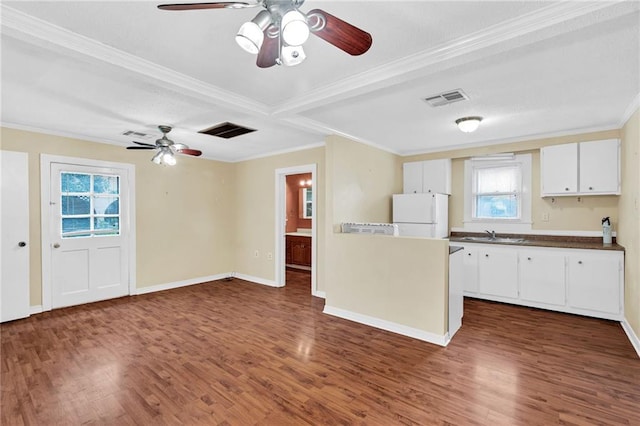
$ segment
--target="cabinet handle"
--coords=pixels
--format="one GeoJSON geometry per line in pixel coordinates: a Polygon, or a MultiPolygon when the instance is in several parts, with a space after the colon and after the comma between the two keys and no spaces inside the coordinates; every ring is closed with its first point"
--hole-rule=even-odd
{"type": "Polygon", "coordinates": [[[593,190],[593,187],[589,187],[589,190],[593,190]]]}
{"type": "Polygon", "coordinates": [[[485,257],[489,257],[489,255],[487,254],[485,254],[485,257]]]}
{"type": "Polygon", "coordinates": [[[566,186],[565,191],[569,191],[569,188],[567,187],[566,186]]]}
{"type": "Polygon", "coordinates": [[[580,259],[580,261],[578,261],[578,264],[582,264],[583,263],[580,259]]]}
{"type": "Polygon", "coordinates": [[[527,260],[531,261],[531,257],[527,257],[527,260]]]}
{"type": "Polygon", "coordinates": [[[471,253],[468,253],[468,256],[471,256],[471,253]]]}

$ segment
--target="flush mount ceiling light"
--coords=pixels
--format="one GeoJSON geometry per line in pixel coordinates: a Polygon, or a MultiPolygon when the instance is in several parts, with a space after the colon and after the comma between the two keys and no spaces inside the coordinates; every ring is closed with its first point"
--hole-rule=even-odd
{"type": "Polygon", "coordinates": [[[236,42],[246,51],[257,56],[257,67],[266,68],[276,65],[294,66],[304,62],[306,55],[302,46],[312,33],[349,54],[355,56],[365,53],[372,46],[372,38],[370,34],[320,9],[315,9],[305,14],[298,10],[305,0],[254,0],[253,2],[243,1],[217,1],[202,3],[170,4],[158,5],[159,9],[172,11],[185,10],[262,7],[263,9],[251,21],[243,23],[236,36],[236,42]]]}
{"type": "Polygon", "coordinates": [[[458,118],[455,122],[461,131],[467,133],[473,132],[478,129],[479,125],[482,120],[482,117],[476,116],[472,116],[468,117],[458,118]]]}

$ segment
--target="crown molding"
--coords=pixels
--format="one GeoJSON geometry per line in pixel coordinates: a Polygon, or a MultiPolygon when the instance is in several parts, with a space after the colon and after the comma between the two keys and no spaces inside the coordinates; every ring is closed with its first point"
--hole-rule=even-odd
{"type": "Polygon", "coordinates": [[[390,80],[397,84],[410,79],[412,74],[425,68],[492,47],[582,16],[622,3],[623,0],[596,2],[558,2],[513,19],[501,22],[487,28],[375,68],[339,81],[285,102],[274,107],[272,114],[292,114],[320,106],[329,102],[352,97],[377,89],[381,84],[390,80]]]}
{"type": "Polygon", "coordinates": [[[232,163],[236,163],[253,160],[265,158],[296,152],[323,147],[326,145],[324,141],[316,143],[304,145],[276,151],[272,151],[267,153],[244,157],[238,159],[226,161],[232,163]]]}
{"type": "Polygon", "coordinates": [[[640,108],[640,94],[639,92],[627,107],[620,120],[619,125],[618,123],[619,128],[623,128],[626,123],[630,119],[634,112],[640,108]]]}
{"type": "Polygon", "coordinates": [[[440,153],[493,146],[533,141],[554,138],[615,130],[620,130],[617,125],[584,128],[580,128],[553,132],[525,135],[516,137],[475,142],[474,143],[453,145],[445,147],[441,147],[432,149],[418,150],[403,151],[398,155],[405,157],[425,154],[440,153]]]}
{"type": "Polygon", "coordinates": [[[266,105],[206,83],[139,57],[109,46],[97,41],[22,12],[0,3],[0,14],[2,18],[1,32],[7,35],[16,37],[22,40],[40,45],[51,44],[134,72],[174,86],[188,96],[201,98],[209,102],[213,99],[227,107],[245,113],[249,111],[263,116],[268,114],[268,109],[266,105]]]}

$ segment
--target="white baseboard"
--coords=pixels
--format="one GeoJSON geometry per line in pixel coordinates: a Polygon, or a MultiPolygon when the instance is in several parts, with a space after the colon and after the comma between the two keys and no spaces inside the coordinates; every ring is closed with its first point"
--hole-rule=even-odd
{"type": "Polygon", "coordinates": [[[233,276],[235,278],[241,279],[247,281],[272,287],[281,287],[283,286],[277,284],[274,280],[267,280],[263,278],[248,275],[239,273],[234,273],[230,276],[233,276]]]}
{"type": "Polygon", "coordinates": [[[446,346],[448,342],[448,336],[435,334],[396,323],[345,310],[343,309],[325,305],[323,313],[331,315],[356,322],[370,326],[399,334],[441,346],[446,346]]]}
{"type": "Polygon", "coordinates": [[[188,286],[192,285],[205,283],[205,282],[218,280],[226,278],[232,275],[231,273],[223,273],[204,277],[200,277],[186,280],[162,284],[155,285],[146,287],[137,288],[134,295],[140,295],[145,294],[188,286]]]}
{"type": "Polygon", "coordinates": [[[312,291],[312,296],[314,296],[319,298],[326,299],[326,292],[324,291],[312,291]]]}
{"type": "Polygon", "coordinates": [[[629,323],[625,318],[621,323],[623,329],[627,335],[631,343],[639,357],[640,357],[640,341],[639,337],[635,333],[633,329],[629,323]]]}
{"type": "Polygon", "coordinates": [[[35,306],[30,306],[29,311],[29,315],[39,314],[40,313],[44,312],[43,307],[42,305],[33,305],[35,306]]]}

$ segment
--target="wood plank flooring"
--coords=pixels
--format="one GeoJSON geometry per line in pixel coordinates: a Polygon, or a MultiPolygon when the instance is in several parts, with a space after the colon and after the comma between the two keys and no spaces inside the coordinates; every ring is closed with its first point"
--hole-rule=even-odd
{"type": "Polygon", "coordinates": [[[447,349],[322,314],[323,300],[311,297],[308,272],[287,271],[288,285],[280,290],[234,279],[53,311],[1,325],[1,425],[67,425],[90,424],[129,425],[305,425],[365,424],[370,425],[546,425],[559,424],[640,425],[640,362],[618,323],[475,300],[465,300],[464,324],[447,349]]]}

